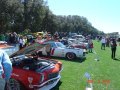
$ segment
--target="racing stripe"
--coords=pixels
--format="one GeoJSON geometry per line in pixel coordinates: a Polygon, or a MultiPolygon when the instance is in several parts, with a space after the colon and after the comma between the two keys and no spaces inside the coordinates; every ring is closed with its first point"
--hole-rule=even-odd
{"type": "Polygon", "coordinates": [[[51,53],[52,56],[54,54],[55,48],[52,48],[51,53]]]}

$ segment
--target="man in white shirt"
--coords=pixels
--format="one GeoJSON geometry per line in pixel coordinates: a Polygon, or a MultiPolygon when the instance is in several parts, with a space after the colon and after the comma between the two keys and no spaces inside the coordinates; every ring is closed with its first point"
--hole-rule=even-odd
{"type": "Polygon", "coordinates": [[[105,37],[102,37],[101,42],[101,49],[104,49],[105,51],[105,47],[106,41],[105,37]]]}

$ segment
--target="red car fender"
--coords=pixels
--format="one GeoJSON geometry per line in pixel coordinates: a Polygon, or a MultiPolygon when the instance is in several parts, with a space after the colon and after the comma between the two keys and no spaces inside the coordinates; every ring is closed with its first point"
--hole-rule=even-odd
{"type": "Polygon", "coordinates": [[[26,87],[25,88],[29,89],[31,87],[28,87],[32,84],[33,85],[38,85],[40,82],[41,78],[41,74],[37,73],[34,72],[34,73],[31,71],[19,69],[14,67],[13,72],[11,78],[13,78],[17,80],[22,84],[26,87]],[[17,73],[17,74],[16,75],[16,73],[17,73]],[[24,73],[24,74],[23,75],[23,73],[24,73]],[[25,75],[25,73],[26,73],[26,74],[25,75]]]}

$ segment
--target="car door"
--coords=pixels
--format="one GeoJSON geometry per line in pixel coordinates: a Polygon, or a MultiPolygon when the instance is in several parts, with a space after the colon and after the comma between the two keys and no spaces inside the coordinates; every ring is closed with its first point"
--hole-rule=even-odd
{"type": "Polygon", "coordinates": [[[64,57],[64,49],[59,47],[54,49],[54,53],[53,56],[62,57],[64,57]]]}
{"type": "Polygon", "coordinates": [[[57,42],[58,43],[57,41],[55,44],[56,48],[54,48],[54,52],[53,56],[62,57],[64,57],[64,48],[58,46],[57,42]]]}
{"type": "Polygon", "coordinates": [[[55,42],[51,42],[53,43],[50,43],[52,48],[51,49],[51,56],[54,56],[61,57],[61,49],[58,47],[57,46],[55,42]]]}

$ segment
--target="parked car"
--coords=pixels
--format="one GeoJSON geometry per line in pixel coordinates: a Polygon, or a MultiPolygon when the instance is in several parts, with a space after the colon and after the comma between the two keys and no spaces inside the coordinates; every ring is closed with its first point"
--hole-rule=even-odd
{"type": "MultiPolygon", "coordinates": [[[[77,56],[77,58],[81,58],[82,59],[86,57],[86,55],[85,51],[86,53],[85,49],[77,48],[67,47],[63,44],[61,42],[53,41],[48,41],[43,44],[50,44],[51,46],[51,56],[60,57],[65,57],[70,60],[75,59],[77,56]]],[[[44,49],[42,53],[43,55],[47,55],[46,51],[44,49]]]]}
{"type": "Polygon", "coordinates": [[[72,36],[72,38],[77,40],[80,41],[85,41],[85,37],[82,35],[76,35],[72,36]]]}
{"type": "Polygon", "coordinates": [[[10,86],[10,90],[48,90],[52,88],[59,82],[60,78],[61,78],[60,73],[62,69],[62,62],[55,60],[47,58],[42,57],[38,57],[38,54],[37,56],[36,51],[44,47],[45,46],[38,43],[35,43],[31,45],[22,49],[19,51],[11,55],[10,56],[11,62],[12,60],[13,70],[12,75],[10,80],[9,81],[10,86]]]}
{"type": "Polygon", "coordinates": [[[7,42],[5,41],[0,41],[0,45],[3,44],[7,44],[7,42]]]}
{"type": "Polygon", "coordinates": [[[77,35],[77,33],[72,33],[68,36],[71,37],[77,35]]]}
{"type": "Polygon", "coordinates": [[[74,39],[70,39],[69,37],[68,42],[68,46],[76,48],[79,48],[86,49],[87,51],[88,47],[88,43],[83,41],[81,41],[74,39]]]}
{"type": "Polygon", "coordinates": [[[0,48],[2,49],[3,48],[7,48],[12,46],[8,45],[6,41],[0,41],[0,48]]]}

